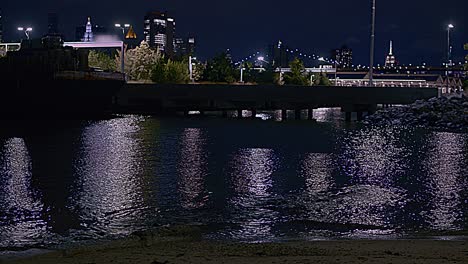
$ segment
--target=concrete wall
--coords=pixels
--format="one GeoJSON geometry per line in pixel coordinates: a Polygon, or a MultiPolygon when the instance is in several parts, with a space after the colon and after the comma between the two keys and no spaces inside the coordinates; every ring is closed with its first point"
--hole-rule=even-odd
{"type": "Polygon", "coordinates": [[[190,84],[180,85],[139,84],[130,83],[125,85],[116,97],[117,106],[130,112],[135,111],[151,112],[193,110],[225,110],[248,109],[266,110],[289,109],[306,109],[322,107],[343,107],[347,111],[355,111],[359,107],[365,110],[378,104],[410,104],[417,100],[437,97],[438,92],[436,88],[381,87],[353,87],[299,86],[251,85],[196,85],[190,84]]]}

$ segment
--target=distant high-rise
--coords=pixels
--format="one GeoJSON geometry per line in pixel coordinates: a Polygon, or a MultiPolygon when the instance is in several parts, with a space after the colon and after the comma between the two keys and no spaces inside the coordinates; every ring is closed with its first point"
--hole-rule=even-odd
{"type": "Polygon", "coordinates": [[[397,65],[396,59],[393,53],[393,44],[391,40],[390,43],[389,53],[386,58],[385,63],[385,67],[393,67],[397,65]]]}
{"type": "Polygon", "coordinates": [[[88,17],[88,21],[86,25],[86,29],[84,34],[83,37],[82,41],[85,42],[93,42],[94,40],[94,38],[92,30],[92,26],[91,22],[90,17],[88,17]]]}
{"type": "Polygon", "coordinates": [[[76,27],[75,36],[75,40],[78,41],[88,42],[91,41],[95,41],[96,38],[101,36],[104,35],[108,34],[107,28],[97,25],[92,25],[90,18],[88,16],[88,21],[86,25],[84,25],[76,27]]]}
{"type": "Polygon", "coordinates": [[[175,38],[174,44],[175,54],[177,57],[181,57],[193,55],[195,51],[195,38],[191,36],[187,38],[175,38]]]}
{"type": "Polygon", "coordinates": [[[149,12],[145,15],[144,20],[144,39],[148,43],[150,47],[158,48],[161,52],[165,53],[169,57],[173,57],[175,51],[174,47],[175,33],[175,20],[168,16],[167,12],[161,12],[155,11],[153,12],[149,12]]]}
{"type": "Polygon", "coordinates": [[[290,53],[288,52],[287,51],[287,47],[283,45],[284,44],[280,41],[279,40],[277,44],[270,45],[268,48],[268,58],[270,58],[271,62],[271,66],[275,68],[280,67],[286,68],[289,67],[290,57],[289,58],[290,53]]]}
{"type": "Polygon", "coordinates": [[[55,35],[59,34],[59,28],[58,24],[59,24],[58,14],[56,13],[48,13],[48,34],[51,35],[55,35]]]}
{"type": "Polygon", "coordinates": [[[353,53],[352,49],[347,47],[348,46],[342,46],[341,48],[332,50],[332,59],[336,61],[337,63],[337,67],[343,69],[348,68],[352,68],[353,62],[353,53]]]}
{"type": "Polygon", "coordinates": [[[125,44],[126,44],[128,49],[132,49],[139,45],[138,40],[138,39],[136,34],[133,28],[134,27],[130,25],[129,29],[128,30],[126,35],[125,36],[125,44]]]}

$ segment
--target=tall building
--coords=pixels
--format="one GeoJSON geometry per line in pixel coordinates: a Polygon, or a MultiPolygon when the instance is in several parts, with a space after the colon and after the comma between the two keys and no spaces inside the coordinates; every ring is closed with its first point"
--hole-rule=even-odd
{"type": "Polygon", "coordinates": [[[134,27],[130,25],[129,29],[128,30],[126,35],[125,36],[125,43],[127,46],[127,48],[132,49],[139,45],[138,41],[137,36],[133,28],[134,27]]]}
{"type": "Polygon", "coordinates": [[[190,36],[186,38],[175,38],[174,45],[175,52],[175,56],[180,57],[189,56],[194,54],[195,52],[195,38],[191,36],[190,36]]]}
{"type": "Polygon", "coordinates": [[[353,62],[353,53],[352,49],[347,47],[348,46],[342,46],[341,48],[332,50],[331,58],[337,62],[337,67],[343,69],[348,68],[352,68],[353,62]]]}
{"type": "Polygon", "coordinates": [[[158,48],[161,52],[165,53],[169,57],[173,57],[175,52],[174,46],[175,36],[175,20],[168,16],[167,12],[161,12],[155,11],[153,12],[149,12],[145,15],[144,20],[144,39],[148,43],[150,47],[158,48]]]}
{"type": "Polygon", "coordinates": [[[75,41],[81,41],[85,42],[91,41],[95,41],[96,38],[101,36],[104,35],[108,34],[107,28],[97,25],[92,25],[90,18],[88,16],[88,21],[86,25],[84,25],[76,27],[75,36],[75,41]]]}
{"type": "Polygon", "coordinates": [[[59,28],[58,24],[59,24],[58,14],[56,13],[48,13],[48,35],[58,35],[59,33],[59,28]]]}
{"type": "Polygon", "coordinates": [[[285,68],[289,67],[290,57],[289,58],[290,53],[287,51],[287,47],[283,45],[281,41],[278,41],[278,43],[273,45],[269,45],[268,50],[268,56],[271,60],[270,65],[274,68],[280,67],[285,68]]]}
{"type": "Polygon", "coordinates": [[[390,44],[389,53],[386,58],[385,63],[385,67],[393,67],[397,65],[397,62],[395,57],[393,53],[393,48],[392,41],[390,41],[390,44]]]}
{"type": "Polygon", "coordinates": [[[93,42],[94,40],[94,38],[92,30],[92,26],[91,22],[90,17],[88,17],[88,21],[86,25],[85,32],[83,36],[82,42],[93,42]]]}

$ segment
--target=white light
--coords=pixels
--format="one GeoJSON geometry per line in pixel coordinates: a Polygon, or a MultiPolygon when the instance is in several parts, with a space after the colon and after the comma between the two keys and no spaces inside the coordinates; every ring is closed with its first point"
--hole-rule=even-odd
{"type": "Polygon", "coordinates": [[[19,27],[17,28],[19,31],[23,31],[25,29],[23,27],[19,27]]]}
{"type": "Polygon", "coordinates": [[[121,27],[121,24],[115,24],[115,27],[121,27]]]}
{"type": "Polygon", "coordinates": [[[318,58],[319,61],[324,61],[326,60],[322,57],[318,58]]]}
{"type": "Polygon", "coordinates": [[[453,24],[449,24],[448,27],[449,28],[454,28],[454,25],[453,24]]]}
{"type": "Polygon", "coordinates": [[[124,26],[128,28],[129,26],[130,28],[130,24],[125,24],[124,26]]]}
{"type": "Polygon", "coordinates": [[[172,18],[167,18],[167,21],[172,22],[175,20],[172,18]]]}
{"type": "Polygon", "coordinates": [[[27,31],[31,31],[34,30],[30,27],[29,27],[25,30],[27,31]]]}
{"type": "Polygon", "coordinates": [[[260,61],[264,61],[264,57],[263,56],[259,56],[257,59],[260,61]]]}

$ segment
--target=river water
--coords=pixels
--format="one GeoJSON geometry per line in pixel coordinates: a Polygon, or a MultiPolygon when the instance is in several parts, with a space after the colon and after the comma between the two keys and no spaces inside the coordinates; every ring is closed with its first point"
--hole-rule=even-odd
{"type": "Polygon", "coordinates": [[[373,127],[344,123],[338,109],[318,109],[314,114],[319,122],[303,121],[276,122],[279,113],[260,113],[257,120],[224,119],[215,117],[193,118],[159,118],[143,116],[121,116],[106,120],[6,122],[0,132],[0,249],[39,247],[53,247],[62,244],[121,237],[138,230],[145,230],[165,225],[196,225],[202,227],[204,238],[211,239],[252,242],[327,239],[385,239],[427,237],[454,237],[466,235],[468,230],[468,134],[430,131],[406,127],[373,127]]]}

